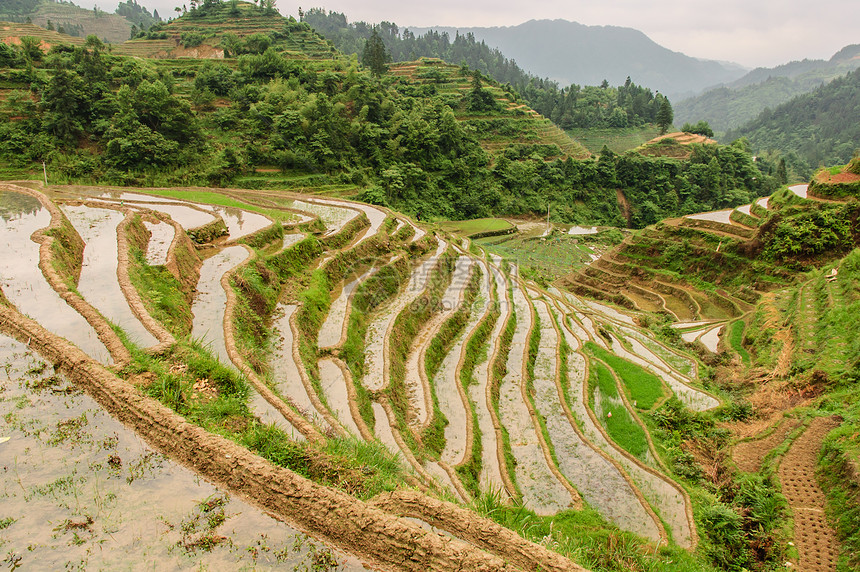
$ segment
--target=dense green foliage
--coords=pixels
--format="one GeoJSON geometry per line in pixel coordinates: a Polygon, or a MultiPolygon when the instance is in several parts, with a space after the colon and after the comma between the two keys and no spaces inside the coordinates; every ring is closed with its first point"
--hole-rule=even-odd
{"type": "Polygon", "coordinates": [[[807,60],[791,62],[774,68],[757,68],[738,80],[727,85],[711,89],[702,94],[676,103],[676,115],[682,121],[706,120],[719,132],[737,128],[754,118],[767,108],[771,109],[795,97],[812,91],[818,87],[857,68],[860,64],[856,58],[860,46],[854,45],[845,48],[828,60],[807,60]]]}
{"type": "MultiPolygon", "coordinates": [[[[17,169],[46,161],[54,181],[163,186],[227,185],[244,176],[243,184],[255,184],[247,175],[260,167],[277,167],[284,173],[319,177],[321,182],[364,187],[361,199],[423,216],[459,219],[552,211],[555,221],[643,226],[667,216],[739,204],[771,191],[772,179],[762,176],[743,147],[695,147],[690,161],[604,153],[599,160],[546,159],[560,156],[558,145],[512,143],[521,124],[537,121],[515,106],[515,96],[474,70],[453,68],[472,88],[465,91],[438,92],[434,84],[375,77],[343,59],[317,62],[285,58],[280,52],[285,38],[278,30],[273,35],[253,34],[233,43],[238,58],[219,63],[184,60],[166,64],[112,55],[92,36],[83,47],[56,46],[44,55],[37,44],[3,48],[0,61],[16,87],[2,105],[0,160],[17,169]],[[614,191],[621,188],[630,204],[630,221],[623,219],[614,191]],[[482,143],[506,137],[505,147],[490,154],[482,143]]],[[[602,96],[584,107],[608,109],[612,100],[648,107],[660,100],[630,83],[619,88],[586,88],[582,92],[602,96]]],[[[187,15],[168,25],[170,30],[202,16],[187,15]]],[[[217,18],[227,18],[228,5],[215,6],[217,18]]],[[[564,101],[576,100],[571,89],[564,101]]]]}
{"type": "Polygon", "coordinates": [[[725,134],[727,140],[745,136],[756,150],[778,150],[789,158],[796,156],[806,168],[806,175],[822,164],[845,164],[851,159],[860,141],[860,122],[847,119],[860,117],[860,70],[856,70],[805,95],[799,96],[771,110],[765,110],[755,120],[725,134]]]}
{"type": "Polygon", "coordinates": [[[665,98],[631,82],[629,76],[623,86],[612,88],[606,81],[599,87],[572,85],[562,89],[556,82],[527,73],[496,49],[489,48],[485,42],[478,41],[473,34],[456,34],[452,41],[447,33],[433,31],[417,36],[407,30],[400,31],[396,24],[386,22],[373,26],[362,21],[349,22],[344,14],[312,8],[303,14],[303,19],[344,53],[364,53],[366,44],[375,38],[381,38],[393,61],[409,61],[424,57],[439,58],[452,63],[461,63],[479,71],[508,86],[522,95],[531,107],[564,129],[583,127],[627,127],[656,122],[658,113],[665,98]]]}

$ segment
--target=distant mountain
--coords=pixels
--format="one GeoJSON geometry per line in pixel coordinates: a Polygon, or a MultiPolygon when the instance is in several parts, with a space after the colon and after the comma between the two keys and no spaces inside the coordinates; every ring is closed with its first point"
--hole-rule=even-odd
{"type": "Polygon", "coordinates": [[[796,61],[773,68],[757,68],[735,81],[708,91],[698,96],[674,103],[675,121],[679,123],[707,120],[715,131],[721,132],[738,127],[754,118],[766,108],[772,108],[797,96],[806,93],[844,74],[860,67],[860,45],[849,45],[838,52],[829,60],[810,60],[796,61]]]}
{"type": "Polygon", "coordinates": [[[724,141],[746,136],[755,151],[777,150],[795,162],[800,162],[806,166],[806,174],[821,165],[846,164],[860,146],[860,79],[860,68],[776,107],[772,110],[766,109],[758,117],[742,126],[725,134],[724,141]]]}
{"type": "Polygon", "coordinates": [[[599,85],[605,79],[612,85],[621,85],[628,76],[637,83],[662,93],[673,100],[700,92],[710,86],[735,80],[744,74],[745,69],[738,65],[693,58],[660,46],[640,31],[630,28],[607,26],[589,26],[559,19],[555,20],[534,20],[512,27],[468,28],[439,27],[427,28],[409,28],[413,33],[419,34],[431,29],[451,35],[472,33],[477,39],[497,48],[527,71],[540,77],[549,77],[564,86],[572,84],[587,85],[599,85]]]}

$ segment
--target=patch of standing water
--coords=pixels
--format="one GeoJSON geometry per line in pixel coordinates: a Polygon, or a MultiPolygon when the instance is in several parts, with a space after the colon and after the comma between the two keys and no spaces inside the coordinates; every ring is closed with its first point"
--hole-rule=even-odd
{"type": "Polygon", "coordinates": [[[331,305],[328,313],[318,335],[318,347],[321,349],[333,348],[339,344],[344,332],[344,328],[348,315],[351,296],[357,286],[365,280],[378,269],[372,268],[345,285],[342,289],[340,294],[331,305]]]}
{"type": "MultiPolygon", "coordinates": [[[[53,290],[44,277],[39,267],[40,246],[29,238],[34,231],[48,227],[51,221],[50,213],[40,206],[36,211],[33,204],[21,198],[23,205],[16,216],[7,209],[8,216],[0,217],[0,250],[5,253],[14,253],[14,256],[0,256],[0,287],[8,300],[22,313],[28,316],[53,333],[69,340],[90,356],[103,363],[113,363],[110,355],[88,322],[70,306],[53,290]]],[[[7,195],[6,191],[0,191],[0,197],[7,195]]],[[[4,200],[8,205],[16,199],[4,200]]],[[[22,197],[29,196],[12,193],[22,197]]]]}
{"type": "Polygon", "coordinates": [[[327,404],[343,427],[357,437],[362,436],[349,408],[350,399],[348,390],[346,385],[348,382],[342,370],[331,358],[319,359],[318,365],[320,374],[320,382],[327,404]]]}
{"type": "Polygon", "coordinates": [[[482,456],[481,485],[486,490],[502,490],[504,486],[499,462],[497,437],[490,408],[489,381],[492,373],[492,357],[500,343],[501,333],[510,312],[510,307],[505,301],[505,293],[507,289],[507,283],[503,274],[497,266],[502,262],[499,256],[493,254],[493,265],[489,267],[494,280],[497,299],[499,304],[500,314],[488,339],[487,357],[476,366],[474,375],[477,383],[468,387],[470,400],[474,403],[478,426],[481,432],[482,456]]]}
{"type": "Polygon", "coordinates": [[[590,300],[585,300],[586,304],[593,309],[603,314],[608,318],[630,325],[634,325],[635,323],[634,319],[628,315],[621,312],[610,306],[590,300]]]}
{"type": "Polygon", "coordinates": [[[319,203],[299,200],[296,200],[286,206],[318,216],[326,226],[326,231],[325,236],[334,234],[341,230],[346,224],[358,215],[358,212],[350,208],[337,207],[319,203]]]}
{"type": "MultiPolygon", "coordinates": [[[[633,480],[646,499],[668,525],[673,534],[674,541],[683,547],[690,547],[692,540],[690,526],[686,516],[686,502],[684,496],[669,482],[668,478],[651,472],[619,451],[594,424],[593,420],[588,413],[584,403],[584,373],[580,376],[571,376],[569,379],[572,398],[571,407],[574,413],[582,423],[583,431],[588,439],[619,463],[633,480]]],[[[601,414],[600,404],[596,402],[594,413],[599,419],[601,414]]],[[[576,353],[577,360],[585,360],[580,354],[576,353]]]]}
{"type": "Polygon", "coordinates": [[[719,341],[719,337],[723,329],[724,325],[720,325],[707,331],[699,339],[704,346],[712,353],[717,353],[719,341]]]}
{"type": "Polygon", "coordinates": [[[722,223],[725,224],[732,224],[730,216],[734,209],[723,210],[703,213],[692,215],[687,215],[686,218],[709,221],[722,223]]]}
{"type": "Polygon", "coordinates": [[[763,197],[756,201],[756,203],[761,207],[767,209],[769,201],[769,197],[763,197]]]}
{"type": "Polygon", "coordinates": [[[230,240],[236,240],[265,228],[273,223],[270,219],[260,214],[251,212],[237,208],[232,208],[217,206],[213,210],[222,217],[227,227],[230,240]]]}
{"type": "Polygon", "coordinates": [[[423,324],[415,337],[406,359],[404,383],[406,387],[410,410],[415,416],[412,422],[416,424],[426,424],[432,407],[432,400],[430,394],[429,387],[425,387],[425,381],[421,374],[420,369],[424,367],[424,360],[427,348],[445,320],[455,312],[462,301],[465,286],[469,278],[473,262],[468,256],[459,256],[455,264],[455,269],[450,282],[440,301],[440,310],[428,321],[423,324]]]}
{"type": "Polygon", "coordinates": [[[447,246],[446,242],[440,239],[436,252],[425,260],[415,268],[410,277],[409,283],[390,304],[384,307],[368,326],[365,338],[365,372],[363,378],[363,383],[369,390],[377,390],[383,388],[386,384],[387,377],[384,372],[387,365],[385,356],[387,341],[388,331],[399,313],[420,296],[424,291],[438,261],[447,246]]]}
{"type": "Polygon", "coordinates": [[[738,208],[735,209],[744,214],[752,216],[751,213],[751,204],[747,205],[745,205],[737,207],[738,208]]]}
{"type": "Polygon", "coordinates": [[[82,296],[110,321],[124,330],[131,341],[141,347],[150,347],[158,344],[158,340],[146,329],[131,310],[119,284],[117,276],[118,255],[117,234],[117,226],[125,218],[123,213],[110,209],[101,209],[82,206],[62,206],[63,211],[85,243],[82,265],[78,286],[78,290],[82,296]]]}
{"type": "MultiPolygon", "coordinates": [[[[660,537],[655,524],[630,485],[618,469],[594,448],[582,440],[577,432],[573,431],[561,405],[557,386],[542,383],[540,390],[536,381],[535,404],[546,420],[547,428],[554,446],[560,469],[582,495],[585,500],[605,517],[623,529],[655,540],[660,537]]],[[[577,380],[580,384],[585,374],[585,363],[577,353],[569,353],[567,364],[563,364],[569,380],[577,380]]],[[[569,347],[575,347],[579,343],[572,334],[562,326],[561,330],[569,347]]]]}
{"type": "Polygon", "coordinates": [[[698,326],[703,326],[711,323],[711,321],[697,321],[695,322],[679,322],[671,324],[670,323],[670,327],[674,329],[689,328],[694,328],[698,326]]]}
{"type": "Polygon", "coordinates": [[[353,203],[346,201],[342,201],[327,199],[323,203],[327,205],[338,206],[348,208],[357,209],[365,213],[370,223],[370,227],[366,231],[362,237],[353,246],[353,248],[362,242],[376,235],[384,221],[387,215],[384,211],[372,206],[359,203],[353,203]]]}
{"type": "Polygon", "coordinates": [[[486,315],[490,293],[489,278],[485,264],[479,264],[475,267],[480,268],[481,276],[478,296],[472,306],[469,318],[461,333],[443,360],[434,379],[434,385],[440,410],[449,423],[444,427],[445,445],[440,458],[450,465],[457,465],[463,462],[466,448],[469,409],[462,399],[458,367],[465,351],[465,345],[478,323],[486,315]]]}
{"type": "Polygon", "coordinates": [[[662,379],[685,405],[693,411],[704,411],[718,406],[719,402],[711,396],[688,385],[689,380],[683,379],[671,370],[662,359],[652,352],[633,336],[626,336],[625,339],[632,349],[633,353],[629,353],[618,345],[613,337],[613,352],[649,370],[662,379]]]}
{"type": "Polygon", "coordinates": [[[381,442],[397,457],[402,459],[403,455],[394,437],[388,417],[384,407],[379,402],[371,402],[375,420],[374,430],[377,438],[381,442]]]}
{"type": "Polygon", "coordinates": [[[523,499],[523,504],[540,515],[551,515],[568,508],[571,503],[571,495],[552,472],[547,464],[530,412],[524,401],[522,390],[524,367],[528,345],[528,336],[532,323],[530,302],[518,284],[514,281],[513,300],[517,321],[507,361],[507,373],[501,382],[499,396],[499,414],[501,422],[508,432],[511,450],[516,461],[515,474],[523,499]]]}
{"type": "MultiPolygon", "coordinates": [[[[193,320],[192,337],[198,340],[206,347],[226,366],[235,369],[227,351],[224,335],[224,325],[227,296],[221,284],[222,276],[246,260],[250,254],[241,246],[232,246],[223,249],[203,262],[200,271],[200,277],[197,287],[197,293],[192,305],[193,320]]],[[[256,391],[249,386],[249,405],[253,412],[266,424],[274,424],[286,432],[298,439],[299,435],[277,410],[256,391]]]]}
{"type": "Polygon", "coordinates": [[[325,425],[313,405],[304,386],[293,352],[295,343],[290,323],[291,317],[297,309],[297,305],[278,304],[273,315],[273,328],[276,341],[270,360],[273,381],[279,393],[286,398],[307,418],[325,425]]]}
{"type": "Polygon", "coordinates": [[[597,227],[591,227],[573,226],[568,230],[568,235],[590,235],[599,233],[597,227]]]}
{"type": "Polygon", "coordinates": [[[151,234],[146,253],[146,260],[149,265],[166,265],[170,246],[175,236],[175,229],[172,225],[162,222],[156,224],[144,221],[144,224],[151,234]]]}
{"type": "Polygon", "coordinates": [[[790,191],[791,191],[797,196],[803,198],[808,198],[808,184],[801,184],[795,185],[788,187],[790,191]]]}
{"type": "Polygon", "coordinates": [[[296,244],[307,236],[303,233],[292,233],[288,234],[284,234],[283,238],[282,249],[286,249],[296,244]]]}
{"type": "Polygon", "coordinates": [[[215,220],[213,213],[199,210],[185,204],[147,204],[146,207],[151,210],[163,213],[168,215],[185,229],[190,229],[205,225],[215,220]]]}
{"type": "Polygon", "coordinates": [[[681,338],[684,342],[688,343],[692,343],[703,333],[704,329],[695,329],[693,330],[685,331],[681,333],[681,338]]]}
{"type": "Polygon", "coordinates": [[[10,565],[24,569],[137,569],[145,562],[145,568],[154,570],[241,569],[309,569],[322,553],[337,560],[339,570],[362,570],[361,564],[352,556],[336,553],[257,508],[207,483],[188,469],[149,448],[138,436],[106,413],[93,399],[77,391],[22,344],[0,335],[0,416],[6,420],[1,433],[10,440],[0,444],[0,457],[8,459],[5,478],[0,480],[4,525],[0,547],[10,565]]]}

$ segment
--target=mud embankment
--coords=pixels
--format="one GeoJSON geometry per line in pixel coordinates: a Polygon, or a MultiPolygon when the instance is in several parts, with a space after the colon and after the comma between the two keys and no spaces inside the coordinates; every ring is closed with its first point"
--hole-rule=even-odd
{"type": "MultiPolygon", "coordinates": [[[[454,570],[516,570],[518,566],[510,564],[513,555],[493,556],[463,541],[426,531],[418,525],[393,516],[345,494],[319,485],[285,469],[275,466],[225,438],[211,434],[192,424],[154,400],[145,396],[73,346],[7,306],[0,306],[0,330],[29,345],[58,367],[74,383],[89,394],[112,415],[138,432],[151,446],[187,465],[215,484],[228,488],[329,544],[366,559],[381,570],[449,571],[454,570]]],[[[529,569],[578,570],[574,564],[557,555],[549,554],[546,559],[522,563],[529,569]]],[[[536,555],[541,548],[531,544],[536,555]]],[[[472,521],[483,520],[470,515],[472,521]]]]}

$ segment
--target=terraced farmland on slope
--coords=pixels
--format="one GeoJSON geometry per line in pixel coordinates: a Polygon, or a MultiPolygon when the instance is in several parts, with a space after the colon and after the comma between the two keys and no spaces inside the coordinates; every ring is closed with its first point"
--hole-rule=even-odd
{"type": "MultiPolygon", "coordinates": [[[[477,132],[482,134],[481,146],[493,155],[498,155],[510,147],[531,147],[545,159],[583,158],[591,155],[586,149],[548,119],[541,116],[495,82],[484,80],[482,85],[496,101],[501,111],[495,112],[491,116],[478,112],[458,111],[457,119],[476,128],[477,132]]],[[[459,67],[434,58],[422,58],[416,61],[395,63],[390,66],[389,74],[400,79],[405,86],[422,86],[442,95],[453,109],[459,108],[463,97],[472,87],[472,71],[464,71],[459,67]]]]}
{"type": "Polygon", "coordinates": [[[608,524],[652,542],[694,548],[698,540],[691,501],[650,442],[643,414],[673,394],[694,410],[713,409],[720,401],[698,387],[696,360],[663,345],[629,313],[523,280],[515,266],[475,248],[464,251],[456,237],[428,232],[396,213],[339,199],[267,191],[187,189],[126,191],[4,183],[1,202],[20,206],[4,216],[3,237],[14,248],[32,253],[3,269],[2,332],[27,343],[159,450],[187,464],[211,482],[235,491],[340,550],[382,569],[392,565],[404,534],[426,550],[434,569],[448,569],[455,564],[508,562],[516,568],[575,569],[565,557],[509,533],[475,510],[477,500],[495,494],[502,506],[518,504],[548,519],[589,504],[608,524]],[[640,432],[643,448],[633,450],[606,418],[608,410],[640,432]],[[27,246],[33,231],[51,227],[42,245],[27,246]],[[658,392],[652,402],[643,402],[644,375],[658,392]],[[53,318],[63,313],[87,325],[71,328],[53,318]],[[89,267],[100,268],[99,282],[87,287],[89,267]],[[162,432],[162,426],[182,427],[181,438],[162,432]]]}

